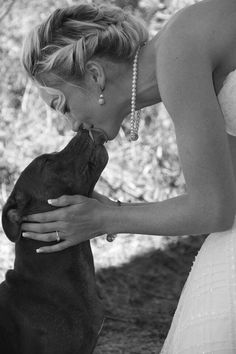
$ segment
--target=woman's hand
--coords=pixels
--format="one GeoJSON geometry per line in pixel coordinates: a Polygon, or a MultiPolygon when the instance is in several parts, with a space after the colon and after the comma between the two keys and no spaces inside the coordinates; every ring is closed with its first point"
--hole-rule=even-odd
{"type": "Polygon", "coordinates": [[[106,205],[115,205],[115,203],[107,198],[95,192],[94,191],[93,198],[88,198],[80,195],[68,196],[65,195],[53,200],[48,201],[52,205],[58,207],[57,210],[30,215],[23,218],[24,223],[22,225],[23,237],[46,242],[50,242],[57,241],[57,234],[60,239],[58,244],[50,246],[41,247],[36,251],[39,253],[45,252],[46,253],[61,251],[67,248],[106,233],[105,226],[105,217],[106,205]]]}

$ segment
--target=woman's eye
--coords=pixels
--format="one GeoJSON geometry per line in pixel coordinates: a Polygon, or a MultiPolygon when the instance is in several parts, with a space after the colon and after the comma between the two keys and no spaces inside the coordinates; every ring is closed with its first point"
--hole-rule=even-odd
{"type": "Polygon", "coordinates": [[[65,105],[63,109],[63,114],[71,113],[70,112],[70,111],[67,105],[65,105]]]}

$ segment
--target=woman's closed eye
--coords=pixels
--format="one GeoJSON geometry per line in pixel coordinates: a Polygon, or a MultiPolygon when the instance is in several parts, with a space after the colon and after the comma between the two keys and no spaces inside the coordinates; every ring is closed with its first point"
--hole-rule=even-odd
{"type": "Polygon", "coordinates": [[[65,96],[63,95],[59,96],[58,96],[53,99],[50,105],[50,107],[59,112],[63,114],[64,115],[70,113],[70,110],[67,104],[66,103],[65,96]]]}
{"type": "Polygon", "coordinates": [[[67,104],[65,104],[62,110],[62,112],[64,115],[70,113],[70,110],[67,104]]]}

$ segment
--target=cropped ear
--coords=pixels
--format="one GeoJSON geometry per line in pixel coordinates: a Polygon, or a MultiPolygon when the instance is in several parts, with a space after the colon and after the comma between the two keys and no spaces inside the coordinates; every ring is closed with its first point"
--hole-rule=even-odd
{"type": "Polygon", "coordinates": [[[7,237],[8,237],[10,241],[14,242],[18,241],[21,235],[21,230],[22,216],[21,216],[19,211],[17,208],[17,203],[14,197],[11,195],[8,199],[6,203],[3,208],[2,215],[2,223],[3,229],[7,237]]]}

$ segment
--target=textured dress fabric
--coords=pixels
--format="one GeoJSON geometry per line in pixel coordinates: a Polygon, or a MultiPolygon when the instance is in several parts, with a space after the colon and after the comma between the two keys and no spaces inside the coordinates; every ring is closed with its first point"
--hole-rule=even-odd
{"type": "MultiPolygon", "coordinates": [[[[204,242],[196,257],[182,291],[177,308],[174,315],[170,329],[160,354],[236,354],[236,216],[231,229],[224,232],[214,233],[209,235],[204,242]]],[[[228,75],[218,96],[219,103],[221,107],[225,120],[225,129],[228,134],[236,136],[236,70],[228,75]]]]}

